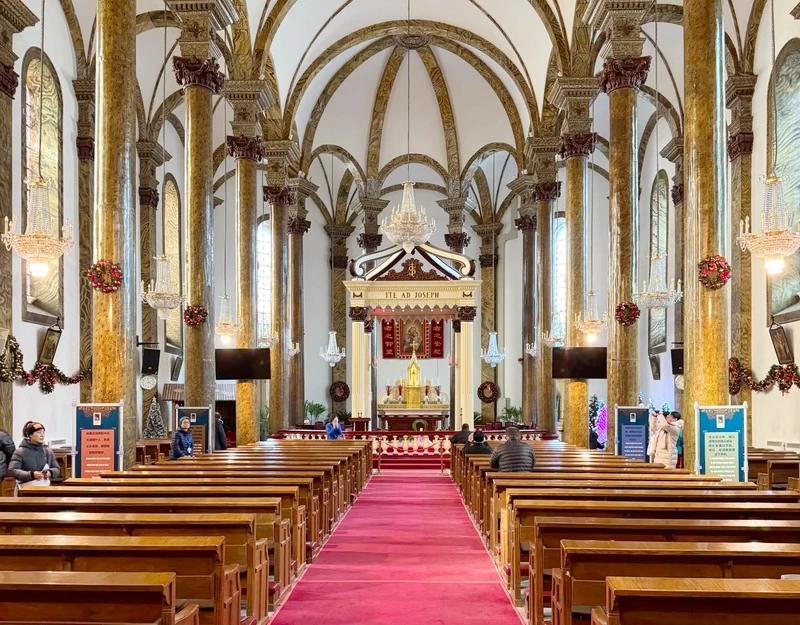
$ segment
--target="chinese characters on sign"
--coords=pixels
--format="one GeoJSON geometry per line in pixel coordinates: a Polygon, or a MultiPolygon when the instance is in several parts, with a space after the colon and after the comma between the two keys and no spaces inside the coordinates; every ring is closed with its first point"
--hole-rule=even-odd
{"type": "Polygon", "coordinates": [[[705,432],[704,439],[704,444],[706,468],[706,473],[720,476],[723,481],[739,481],[739,432],[712,432],[705,432]]]}
{"type": "Polygon", "coordinates": [[[115,471],[114,429],[85,429],[81,431],[80,443],[81,477],[89,478],[98,476],[103,473],[115,471]]]}

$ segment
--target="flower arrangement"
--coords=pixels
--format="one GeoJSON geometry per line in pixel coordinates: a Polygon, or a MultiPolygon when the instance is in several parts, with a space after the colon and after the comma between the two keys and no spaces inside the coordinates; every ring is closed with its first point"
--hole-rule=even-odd
{"type": "Polygon", "coordinates": [[[751,372],[747,371],[737,358],[730,358],[729,363],[729,391],[731,395],[737,395],[743,386],[758,392],[765,392],[771,389],[776,384],[783,395],[790,391],[793,385],[800,388],[800,372],[796,364],[776,365],[771,366],[766,377],[760,381],[754,378],[751,372]]]}
{"type": "Polygon", "coordinates": [[[713,255],[705,258],[698,263],[699,275],[699,282],[708,290],[717,290],[723,287],[729,280],[731,276],[731,266],[723,256],[719,255],[713,255]]]}
{"type": "Polygon", "coordinates": [[[494,382],[488,381],[484,381],[478,388],[477,394],[480,401],[486,404],[490,404],[496,402],[500,394],[499,387],[494,382]]]}
{"type": "Polygon", "coordinates": [[[195,328],[199,327],[201,324],[206,322],[208,315],[207,310],[201,305],[197,305],[193,304],[188,306],[184,311],[183,318],[184,322],[188,327],[195,328]]]}
{"type": "Polygon", "coordinates": [[[600,409],[599,410],[596,425],[596,429],[598,444],[605,446],[608,439],[608,413],[606,405],[601,401],[600,409]]]}
{"type": "Polygon", "coordinates": [[[101,259],[91,265],[87,272],[87,276],[91,283],[93,289],[106,293],[112,293],[118,291],[122,281],[123,275],[121,270],[118,265],[111,261],[106,259],[101,259]]]}
{"type": "Polygon", "coordinates": [[[615,318],[616,322],[625,327],[631,326],[636,323],[640,316],[640,310],[637,304],[630,302],[622,302],[615,308],[615,318]]]}

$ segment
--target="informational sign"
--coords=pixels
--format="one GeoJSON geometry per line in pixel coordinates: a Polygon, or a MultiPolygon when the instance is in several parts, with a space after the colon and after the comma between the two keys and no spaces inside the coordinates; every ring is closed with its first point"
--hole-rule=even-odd
{"type": "Polygon", "coordinates": [[[74,404],[74,414],[73,427],[75,434],[75,443],[72,450],[73,464],[73,477],[96,477],[103,473],[122,469],[123,446],[122,437],[123,401],[118,404],[74,404]]]}
{"type": "Polygon", "coordinates": [[[649,439],[649,408],[640,406],[633,407],[615,406],[616,422],[615,434],[616,446],[616,454],[631,459],[647,461],[647,450],[649,439]]]}
{"type": "Polygon", "coordinates": [[[747,451],[746,446],[747,403],[741,406],[700,406],[695,403],[696,433],[696,472],[700,474],[717,475],[724,481],[742,482],[747,479],[747,451]]]}
{"type": "Polygon", "coordinates": [[[214,427],[214,423],[212,421],[211,408],[207,406],[205,407],[177,407],[176,414],[175,430],[180,429],[180,421],[185,417],[189,419],[190,423],[190,431],[192,435],[194,454],[207,453],[212,453],[212,447],[211,438],[214,427]]]}

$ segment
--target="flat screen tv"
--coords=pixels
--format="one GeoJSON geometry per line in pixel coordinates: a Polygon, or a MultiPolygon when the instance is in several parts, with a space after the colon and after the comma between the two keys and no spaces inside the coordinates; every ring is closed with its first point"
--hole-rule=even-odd
{"type": "Polygon", "coordinates": [[[270,349],[217,349],[215,353],[216,375],[216,380],[254,380],[270,378],[270,349]]]}
{"type": "Polygon", "coordinates": [[[557,379],[607,379],[607,347],[576,347],[574,348],[554,348],[552,362],[552,378],[557,379]]]}
{"type": "Polygon", "coordinates": [[[684,375],[684,352],[683,348],[672,348],[671,351],[671,366],[673,375],[684,375]]]}

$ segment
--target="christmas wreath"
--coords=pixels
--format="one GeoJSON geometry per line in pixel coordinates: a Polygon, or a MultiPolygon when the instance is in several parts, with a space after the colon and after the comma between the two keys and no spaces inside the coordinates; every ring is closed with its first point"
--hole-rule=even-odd
{"type": "Polygon", "coordinates": [[[206,322],[208,315],[207,310],[201,305],[190,305],[184,310],[183,317],[184,323],[189,327],[195,328],[206,322]]]}
{"type": "Polygon", "coordinates": [[[350,395],[350,391],[349,387],[346,382],[342,381],[335,381],[330,387],[329,391],[330,395],[334,402],[343,402],[347,400],[350,395]]]}
{"type": "Polygon", "coordinates": [[[118,265],[107,259],[101,259],[91,265],[87,271],[87,275],[92,285],[93,289],[106,293],[110,293],[118,291],[123,277],[121,270],[118,265]]]}
{"type": "Polygon", "coordinates": [[[751,372],[747,371],[737,358],[730,358],[729,363],[729,391],[732,396],[738,394],[743,386],[758,392],[764,392],[770,390],[776,383],[782,394],[788,393],[794,385],[800,388],[800,371],[795,363],[771,366],[766,377],[761,381],[754,379],[751,372]]]}
{"type": "Polygon", "coordinates": [[[73,376],[67,376],[53,364],[46,364],[38,361],[33,369],[30,373],[26,373],[22,376],[27,386],[32,386],[38,379],[40,388],[44,394],[48,394],[52,393],[57,383],[64,385],[70,385],[79,383],[89,375],[89,371],[83,371],[73,376]]]}
{"type": "Polygon", "coordinates": [[[23,357],[20,347],[14,336],[9,336],[6,351],[0,357],[0,381],[5,382],[11,382],[25,375],[23,357]]]}
{"type": "Polygon", "coordinates": [[[623,302],[616,306],[615,315],[616,322],[625,327],[630,326],[636,323],[640,316],[640,310],[637,304],[630,302],[623,302]]]}
{"type": "Polygon", "coordinates": [[[698,263],[699,275],[699,282],[708,290],[717,290],[723,287],[727,283],[731,276],[731,269],[730,265],[724,257],[720,255],[713,255],[705,258],[698,263]]]}
{"type": "Polygon", "coordinates": [[[484,381],[478,388],[478,397],[481,402],[488,404],[496,402],[500,395],[499,387],[493,382],[489,381],[484,381]]]}

